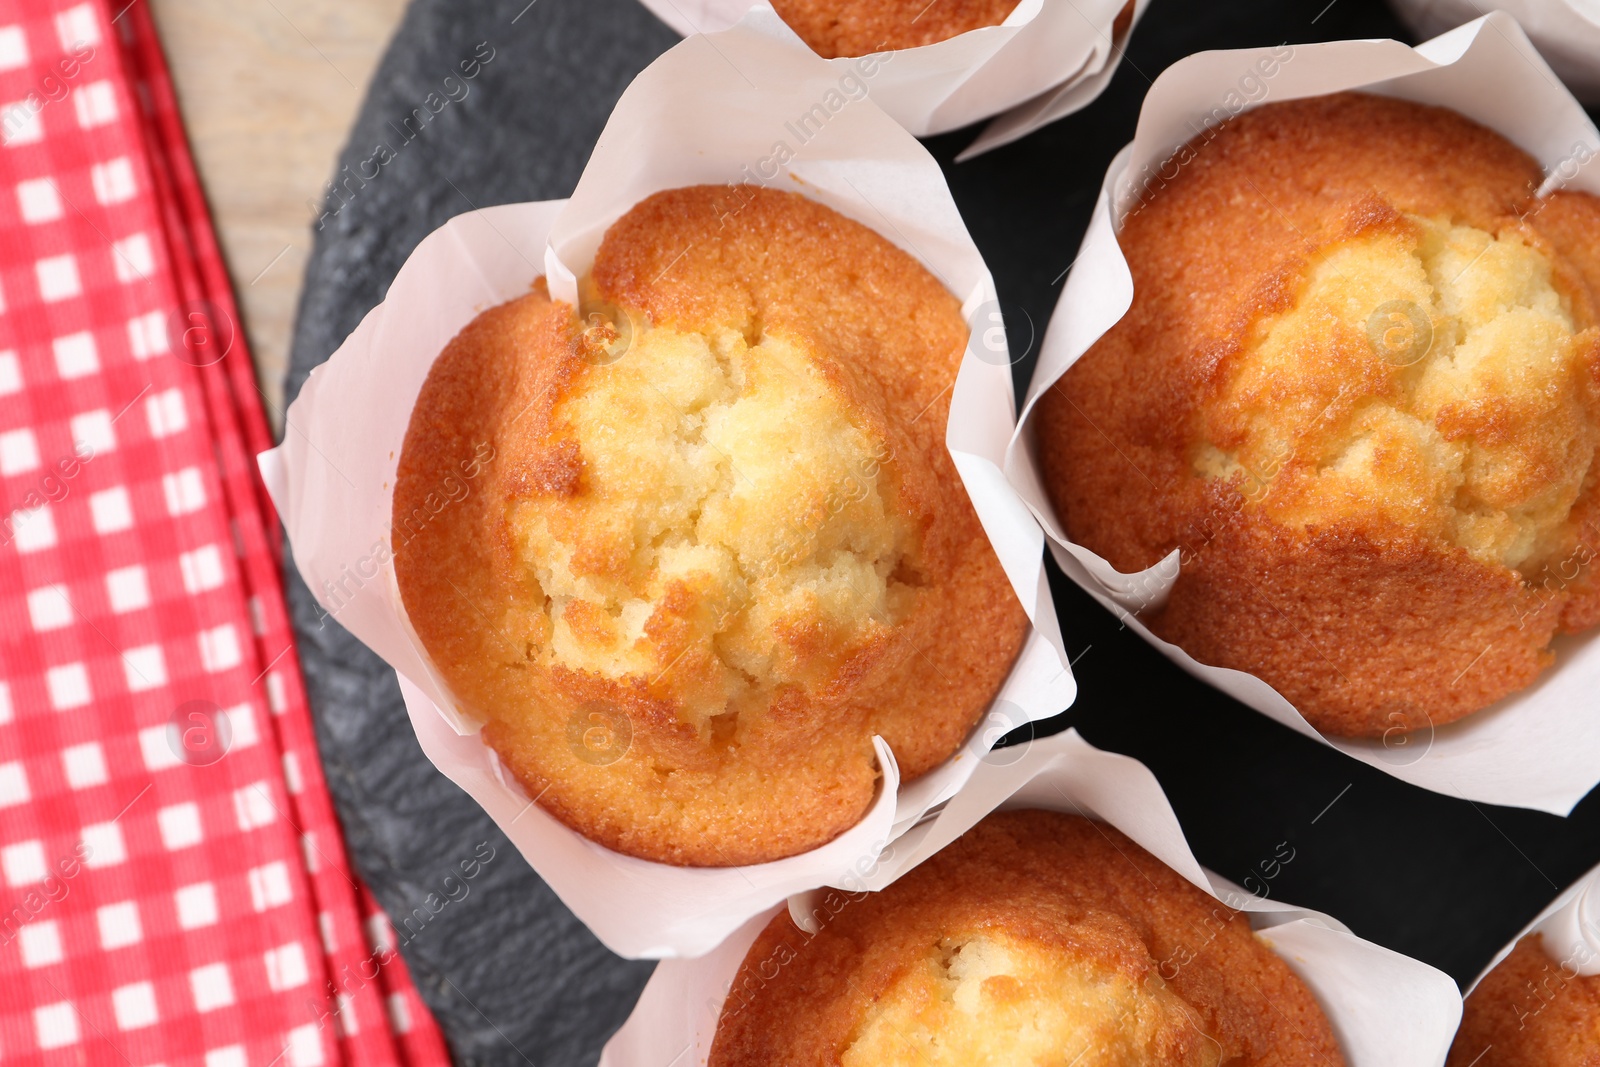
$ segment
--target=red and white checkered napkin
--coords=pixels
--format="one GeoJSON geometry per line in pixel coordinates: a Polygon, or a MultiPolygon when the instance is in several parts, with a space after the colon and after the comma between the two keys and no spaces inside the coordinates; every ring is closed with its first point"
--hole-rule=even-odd
{"type": "Polygon", "coordinates": [[[250,457],[270,444],[258,392],[146,4],[0,1],[0,1063],[234,1067],[401,1064],[422,1067],[448,1062],[438,1031],[412,986],[381,911],[352,876],[319,762],[280,585],[276,544],[250,457]]]}

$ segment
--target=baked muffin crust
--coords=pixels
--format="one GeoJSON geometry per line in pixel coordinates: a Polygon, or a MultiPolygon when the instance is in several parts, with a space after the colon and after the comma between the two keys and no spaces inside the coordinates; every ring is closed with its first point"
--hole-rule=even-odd
{"type": "Polygon", "coordinates": [[[819,846],[854,824],[870,805],[880,776],[870,739],[883,735],[908,781],[948,759],[992,700],[1022,643],[1027,621],[979,524],[944,443],[949,396],[968,336],[956,301],[921,265],[868,229],[800,195],[744,186],[703,186],[660,193],[638,204],[607,231],[584,291],[581,320],[538,285],[526,296],[483,312],[445,348],[420,394],[401,458],[392,521],[397,580],[414,629],[460,704],[486,722],[483,736],[542,806],[587,837],[630,855],[684,865],[736,865],[771,860],[819,846]],[[435,513],[427,501],[476,455],[482,462],[467,492],[435,513]]]}
{"type": "Polygon", "coordinates": [[[848,0],[776,0],[773,5],[778,14],[811,48],[824,58],[850,57],[935,43],[978,28],[1001,24],[1016,6],[1019,0],[870,0],[861,3],[848,0]]]}
{"type": "Polygon", "coordinates": [[[1593,1067],[1600,1062],[1600,976],[1578,975],[1571,962],[1552,959],[1544,950],[1540,934],[1525,936],[1505,959],[1490,972],[1466,999],[1462,1023],[1451,1048],[1446,1067],[1593,1067]]]}
{"type": "Polygon", "coordinates": [[[1075,816],[1037,810],[995,813],[887,889],[819,910],[820,932],[807,936],[785,912],[776,916],[748,952],[723,1008],[709,1063],[723,1067],[996,1063],[1086,1067],[1343,1065],[1329,1022],[1306,987],[1251,930],[1247,920],[1196,888],[1113,828],[1075,816]]]}
{"type": "Polygon", "coordinates": [[[1037,443],[1046,485],[1070,536],[1124,571],[1142,570],[1178,549],[1181,573],[1165,605],[1142,616],[1154,632],[1207,663],[1256,673],[1323,731],[1342,736],[1374,736],[1452,722],[1528,685],[1550,662],[1553,635],[1594,623],[1600,607],[1590,562],[1600,545],[1594,518],[1600,426],[1600,339],[1595,310],[1600,200],[1575,192],[1536,197],[1543,176],[1536,162],[1501,137],[1450,111],[1382,97],[1344,94],[1261,106],[1189,145],[1173,180],[1160,182],[1128,216],[1119,238],[1135,281],[1132,309],[1040,400],[1037,443]]]}

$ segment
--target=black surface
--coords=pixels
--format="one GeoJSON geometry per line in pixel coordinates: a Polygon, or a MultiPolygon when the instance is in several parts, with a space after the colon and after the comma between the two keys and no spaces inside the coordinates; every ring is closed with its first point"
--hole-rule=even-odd
{"type": "MultiPolygon", "coordinates": [[[[1054,572],[1054,592],[1081,690],[1075,706],[1048,726],[1076,725],[1092,743],[1141,758],[1159,776],[1201,862],[1241,883],[1288,841],[1295,855],[1270,884],[1272,896],[1330,912],[1366,938],[1429,962],[1464,982],[1558,891],[1600,858],[1600,794],[1585,800],[1570,819],[1449,799],[1417,789],[1299,736],[1189,678],[1054,572]]],[[[632,0],[423,0],[414,1],[373,83],[341,162],[354,172],[381,141],[395,153],[371,181],[348,181],[337,213],[324,218],[300,306],[288,395],[373,307],[416,242],[449,217],[481,205],[569,196],[610,109],[631,77],[676,38],[632,0]],[[495,51],[468,91],[408,142],[397,127],[484,41],[495,51]]],[[[482,840],[499,851],[468,899],[445,910],[403,950],[460,1063],[588,1065],[629,1010],[651,967],[611,957],[559,904],[471,800],[430,767],[411,735],[392,672],[332,621],[322,624],[306,590],[292,575],[290,594],[325,762],[355,861],[391,914],[406,915],[482,840]]],[[[950,162],[974,131],[931,139],[971,231],[994,273],[1014,339],[1042,332],[1081,237],[1106,167],[1131,134],[1150,79],[1185,54],[1205,49],[1405,34],[1378,0],[1198,4],[1155,0],[1108,92],[1089,108],[1019,142],[959,167],[950,162]]]]}

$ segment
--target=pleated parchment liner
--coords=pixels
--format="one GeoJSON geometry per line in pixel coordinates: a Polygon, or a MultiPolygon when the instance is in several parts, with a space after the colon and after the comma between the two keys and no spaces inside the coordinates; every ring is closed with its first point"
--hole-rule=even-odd
{"type": "Polygon", "coordinates": [[[1281,695],[1252,674],[1205,665],[1151,633],[1138,618],[1141,608],[1164,598],[1178,573],[1178,552],[1141,573],[1121,574],[1097,554],[1067,539],[1044,491],[1032,449],[1032,417],[1037,400],[1130,308],[1133,284],[1116,236],[1117,221],[1139,191],[1134,176],[1153,172],[1180,147],[1216,120],[1211,108],[1226,100],[1230,111],[1249,109],[1241,86],[1256,86],[1255,102],[1282,101],[1348,90],[1374,92],[1454,109],[1508,138],[1545,165],[1547,184],[1600,193],[1600,136],[1579,105],[1548,70],[1514,20],[1496,12],[1415,48],[1396,41],[1351,41],[1299,46],[1235,50],[1201,53],[1179,61],[1158,77],[1143,105],[1135,139],[1112,161],[1083,243],[1047,330],[1016,438],[1007,450],[1006,474],[1046,529],[1052,554],[1072,579],[1185,670],[1280,722],[1412,784],[1453,796],[1566,814],[1600,779],[1600,701],[1600,632],[1557,639],[1558,662],[1531,687],[1452,724],[1381,741],[1324,737],[1281,695]]]}
{"type": "Polygon", "coordinates": [[[718,35],[689,37],[645,70],[622,97],[571,200],[492,207],[459,216],[426,238],[404,264],[387,295],[325,364],[313,372],[288,415],[284,445],[260,457],[263,473],[292,541],[296,563],[327,611],[396,669],[414,728],[429,759],[480,803],[561,899],[615,952],[640,959],[698,955],[793,893],[843,880],[962,786],[989,745],[1011,727],[1061,712],[1076,695],[1043,568],[1043,533],[999,467],[1016,418],[1008,356],[990,323],[975,331],[953,391],[946,444],[1012,585],[1035,625],[992,710],[955,757],[903,789],[891,754],[879,740],[880,793],[863,821],[824,847],[791,858],[742,868],[680,868],[617,854],[581,837],[536,807],[478,736],[478,724],[459,714],[407,620],[390,561],[391,498],[402,443],[420,387],[445,344],[482,309],[524,294],[536,275],[547,274],[552,295],[576,305],[576,279],[586,271],[608,226],[636,203],[657,191],[694,184],[760,181],[801,192],[877,231],[923,262],[962,300],[970,322],[996,299],[992,280],[958,213],[937,164],[907,132],[865,98],[849,99],[802,144],[785,125],[839,89],[839,73],[815,56],[742,24],[718,35]],[[343,582],[338,604],[323,592],[343,582]],[[351,596],[350,573],[367,578],[351,596]],[[788,145],[776,165],[775,142],[788,145]]]}
{"type": "MultiPolygon", "coordinates": [[[[940,850],[994,810],[1038,808],[1082,814],[1114,826],[1196,886],[1231,907],[1248,913],[1254,929],[1309,987],[1329,1019],[1350,1067],[1416,1067],[1443,1063],[1461,1016],[1461,997],[1452,978],[1429,966],[1361,939],[1331,917],[1260,896],[1205,870],[1196,860],[1158,780],[1139,760],[1098,750],[1073,731],[999,751],[984,760],[965,788],[932,820],[895,843],[896,869],[904,872],[940,850]]],[[[633,1013],[603,1051],[600,1067],[698,1067],[705,1064],[727,992],[750,945],[779,909],[775,907],[749,921],[713,953],[693,960],[671,960],[658,966],[633,1013]]],[[[796,918],[817,913],[809,895],[790,900],[796,918]]]]}
{"type": "MultiPolygon", "coordinates": [[[[1106,88],[1121,61],[1127,38],[1148,7],[1150,0],[1021,0],[1000,25],[975,29],[932,44],[828,61],[840,76],[854,76],[866,84],[874,101],[914,135],[922,137],[951,131],[986,119],[994,119],[959,158],[966,159],[1012,141],[1088,105],[1106,88]],[[1118,26],[1119,15],[1132,3],[1126,26],[1118,26]]],[[[680,34],[716,32],[740,22],[809,53],[811,49],[761,0],[752,6],[751,0],[640,0],[649,9],[680,34]]]]}
{"type": "MultiPolygon", "coordinates": [[[[1600,6],[1592,0],[1497,0],[1493,6],[1517,19],[1535,46],[1578,99],[1592,105],[1600,105],[1600,6]]],[[[1477,18],[1485,12],[1474,0],[1390,0],[1391,4],[1413,32],[1424,38],[1437,35],[1477,18]]]]}

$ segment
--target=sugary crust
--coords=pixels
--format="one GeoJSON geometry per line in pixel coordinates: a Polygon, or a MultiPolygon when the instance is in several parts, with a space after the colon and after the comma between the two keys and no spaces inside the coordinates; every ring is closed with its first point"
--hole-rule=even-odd
{"type": "MultiPolygon", "coordinates": [[[[656,330],[776,338],[811,361],[841,407],[887,454],[877,479],[904,550],[892,579],[900,599],[891,625],[868,625],[863,640],[842,650],[826,621],[789,622],[776,639],[804,684],[786,684],[730,722],[706,706],[706,657],[663,655],[656,670],[619,676],[564,667],[550,656],[550,624],[540,584],[521,560],[511,517],[584,504],[590,474],[571,413],[604,374],[568,306],[550,301],[541,279],[529,295],[483,312],[441,353],[419,398],[400,461],[393,526],[397,578],[412,624],[460,703],[487,720],[483,735],[540,805],[580,833],[619,852],[674,864],[720,866],[768,861],[819,846],[860,820],[879,782],[871,738],[881,734],[893,747],[903,778],[912,780],[949,758],[993,699],[1020,647],[1027,623],[957,476],[944,441],[950,393],[967,337],[957,302],[921,265],[868,229],[800,195],[756,188],[703,186],[658,193],[634,207],[606,232],[591,275],[598,299],[656,330]]],[[[645,632],[658,651],[707,631],[706,615],[690,586],[669,586],[645,632]]],[[[574,548],[574,569],[606,570],[599,534],[574,548]]],[[[804,426],[794,426],[794,448],[810,447],[804,426]]],[[[632,430],[625,413],[615,420],[615,432],[632,430]]]]}
{"type": "Polygon", "coordinates": [[[1451,1048],[1446,1067],[1600,1067],[1600,976],[1580,976],[1568,962],[1551,959],[1544,950],[1539,934],[1525,936],[1505,959],[1492,970],[1465,1001],[1463,1020],[1451,1048]]]}
{"type": "MultiPolygon", "coordinates": [[[[1591,426],[1596,382],[1595,295],[1600,275],[1600,201],[1583,193],[1534,198],[1543,175],[1535,161],[1501,137],[1447,110],[1358,93],[1260,106],[1193,142],[1150,178],[1119,236],[1136,292],[1131,310],[1040,400],[1035,441],[1048,492],[1069,536],[1126,572],[1141,570],[1180,549],[1183,569],[1164,608],[1141,616],[1154,632],[1208,664],[1249,671],[1270,683],[1322,731],[1343,736],[1375,736],[1453,721],[1526,686],[1549,664],[1552,635],[1600,620],[1600,591],[1588,562],[1600,548],[1593,468],[1545,566],[1531,575],[1484,560],[1436,533],[1376,521],[1364,513],[1320,514],[1295,527],[1273,520],[1259,498],[1280,507],[1316,467],[1293,456],[1275,486],[1198,476],[1194,455],[1217,421],[1242,351],[1307,293],[1312,267],[1355,239],[1415,241],[1417,217],[1512,237],[1552,260],[1553,283],[1587,350],[1591,426]]],[[[1397,373],[1342,369],[1373,365],[1373,349],[1357,323],[1323,347],[1306,345],[1299,372],[1319,388],[1345,373],[1354,401],[1394,390],[1397,373]]],[[[1480,417],[1477,432],[1484,441],[1507,424],[1480,417]]],[[[1439,416],[1441,433],[1469,434],[1439,416]]]]}
{"type": "Polygon", "coordinates": [[[1133,1004],[1115,1006],[1128,1017],[1111,1032],[1125,1031],[1159,1000],[1181,999],[1175,1025],[1152,1036],[1155,1059],[1104,1060],[1091,1049],[1059,1048],[1044,1062],[1059,1063],[1085,1053],[1085,1063],[1225,1063],[1237,1067],[1319,1065],[1338,1067],[1344,1062],[1328,1021],[1308,989],[1251,930],[1248,921],[1190,884],[1113,828],[1078,817],[1037,810],[996,813],[882,892],[826,902],[815,913],[822,929],[809,937],[784,912],[773,919],[745,957],[722,1011],[709,1062],[712,1067],[835,1066],[909,971],[959,940],[1004,937],[1030,965],[1088,968],[1088,998],[1110,997],[1112,988],[1136,990],[1133,1004]]]}
{"type": "Polygon", "coordinates": [[[776,0],[774,9],[814,51],[825,58],[850,57],[932,44],[981,27],[1001,24],[1019,0],[941,0],[931,4],[926,0],[874,0],[864,3],[841,0],[776,0]]]}

